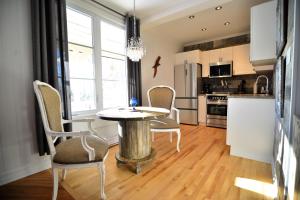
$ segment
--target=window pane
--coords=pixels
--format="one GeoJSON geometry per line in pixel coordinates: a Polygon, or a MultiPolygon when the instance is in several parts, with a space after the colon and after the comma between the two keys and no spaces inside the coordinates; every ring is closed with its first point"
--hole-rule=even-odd
{"type": "Polygon", "coordinates": [[[95,75],[94,69],[93,54],[93,50],[92,48],[84,47],[72,44],[69,44],[69,58],[70,78],[81,78],[94,79],[95,75]]]}
{"type": "Polygon", "coordinates": [[[67,8],[67,19],[68,37],[68,41],[74,43],[85,45],[91,47],[93,43],[92,40],[92,18],[89,16],[69,8],[67,8]]]}
{"type": "Polygon", "coordinates": [[[103,106],[105,110],[107,108],[127,106],[127,93],[125,81],[102,81],[103,93],[103,106]]]}
{"type": "Polygon", "coordinates": [[[125,62],[124,60],[120,60],[111,58],[102,57],[102,79],[109,80],[122,80],[126,79],[126,75],[125,62]]]}
{"type": "Polygon", "coordinates": [[[103,21],[101,21],[101,40],[102,50],[110,51],[111,52],[118,53],[124,55],[125,53],[125,30],[121,28],[105,22],[103,21]]]}
{"type": "Polygon", "coordinates": [[[71,95],[71,102],[72,112],[84,111],[91,110],[95,110],[96,108],[96,101],[95,86],[95,82],[94,80],[74,79],[70,79],[71,95]]]}

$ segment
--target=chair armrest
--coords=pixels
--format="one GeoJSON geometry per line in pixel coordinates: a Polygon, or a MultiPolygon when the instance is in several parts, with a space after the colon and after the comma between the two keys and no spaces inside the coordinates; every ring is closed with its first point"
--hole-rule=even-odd
{"type": "Polygon", "coordinates": [[[63,120],[62,124],[63,122],[63,124],[77,122],[84,122],[88,123],[88,130],[94,134],[98,136],[96,137],[98,137],[105,141],[105,138],[100,137],[102,136],[97,135],[97,131],[92,127],[92,122],[96,121],[96,119],[94,118],[84,118],[80,119],[76,119],[68,120],[63,120]]]}
{"type": "Polygon", "coordinates": [[[175,108],[176,107],[172,107],[171,110],[171,111],[175,111],[176,115],[176,121],[179,125],[180,124],[180,120],[179,115],[180,112],[179,109],[175,108]]]}
{"type": "Polygon", "coordinates": [[[85,118],[81,119],[77,119],[65,120],[62,121],[63,124],[77,122],[92,122],[96,120],[97,119],[89,118],[85,118]]]}
{"type": "MultiPolygon", "coordinates": [[[[89,118],[84,118],[80,119],[76,119],[68,120],[63,120],[63,124],[75,122],[84,122],[88,123],[88,131],[96,135],[97,131],[92,127],[92,122],[93,122],[97,119],[89,118]]],[[[103,139],[102,137],[98,136],[99,137],[102,139],[103,139]]]]}
{"type": "Polygon", "coordinates": [[[55,137],[67,137],[72,136],[70,137],[77,136],[85,136],[92,135],[93,133],[89,131],[82,131],[66,132],[61,132],[53,131],[49,130],[48,132],[47,130],[47,135],[55,137]]]}

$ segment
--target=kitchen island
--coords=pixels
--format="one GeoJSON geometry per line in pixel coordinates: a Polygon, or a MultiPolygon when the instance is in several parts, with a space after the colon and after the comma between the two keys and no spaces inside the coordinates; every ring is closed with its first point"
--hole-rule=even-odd
{"type": "Polygon", "coordinates": [[[273,140],[273,134],[275,122],[274,120],[275,114],[275,101],[273,96],[261,95],[256,95],[250,94],[242,95],[236,94],[238,95],[229,95],[228,98],[227,125],[227,134],[226,141],[227,145],[230,145],[230,155],[242,157],[259,161],[270,163],[272,158],[273,140]]]}

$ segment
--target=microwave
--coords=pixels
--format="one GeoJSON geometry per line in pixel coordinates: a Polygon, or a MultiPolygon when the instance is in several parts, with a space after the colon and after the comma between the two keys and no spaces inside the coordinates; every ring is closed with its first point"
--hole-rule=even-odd
{"type": "Polygon", "coordinates": [[[209,78],[217,78],[228,77],[232,77],[233,66],[233,62],[231,61],[226,61],[228,62],[224,62],[210,63],[209,66],[209,78]]]}

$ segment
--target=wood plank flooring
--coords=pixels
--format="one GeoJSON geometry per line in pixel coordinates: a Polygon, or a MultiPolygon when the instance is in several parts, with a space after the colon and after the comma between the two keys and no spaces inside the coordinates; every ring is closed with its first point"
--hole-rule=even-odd
{"type": "MultiPolygon", "coordinates": [[[[234,185],[237,177],[246,178],[250,180],[268,184],[272,183],[271,176],[271,165],[237,157],[229,156],[229,147],[225,145],[226,130],[201,126],[195,126],[181,125],[182,132],[181,149],[180,154],[176,150],[177,135],[173,134],[173,143],[169,143],[169,134],[156,134],[153,146],[156,150],[157,154],[153,162],[144,167],[141,174],[136,175],[130,171],[125,167],[116,168],[115,154],[118,150],[118,146],[112,147],[106,162],[106,179],[105,190],[108,200],[186,200],[222,200],[226,199],[231,200],[250,200],[271,199],[264,195],[240,188],[234,185]]],[[[99,199],[99,175],[96,167],[76,170],[69,170],[65,181],[61,181],[58,200],[68,200],[72,197],[65,193],[64,188],[74,199],[81,200],[90,200],[99,199]]],[[[16,181],[18,190],[3,191],[4,186],[0,187],[0,193],[6,192],[19,193],[19,195],[12,195],[0,196],[0,199],[50,199],[51,195],[51,179],[49,170],[41,173],[36,174],[33,179],[29,177],[20,182],[16,181]],[[44,194],[44,196],[37,197],[41,190],[44,194]]],[[[10,186],[14,186],[15,183],[11,183],[10,186]]],[[[246,186],[252,186],[247,183],[246,186]]]]}
{"type": "MultiPolygon", "coordinates": [[[[226,130],[201,126],[194,126],[182,125],[181,130],[182,130],[181,151],[179,154],[176,150],[176,142],[177,136],[173,134],[173,143],[169,143],[169,134],[156,134],[155,141],[153,145],[157,151],[157,155],[153,162],[145,166],[141,174],[135,175],[125,167],[116,168],[115,154],[118,150],[118,146],[111,148],[109,156],[106,162],[106,180],[105,191],[109,200],[147,200],[156,199],[166,200],[185,199],[192,200],[197,199],[202,200],[219,200],[228,199],[232,200],[269,199],[267,196],[240,188],[234,185],[236,177],[246,178],[271,184],[271,165],[237,157],[229,156],[229,147],[225,145],[226,130]]],[[[60,184],[76,199],[92,200],[99,198],[99,177],[97,169],[93,168],[88,169],[70,170],[68,173],[67,179],[60,184]]]]}
{"type": "MultiPolygon", "coordinates": [[[[51,175],[49,171],[44,171],[42,172],[41,172],[13,182],[0,187],[0,199],[3,200],[50,200],[52,197],[52,179],[51,175]]],[[[74,200],[74,198],[60,186],[59,189],[58,195],[58,199],[69,200],[74,200]]]]}

